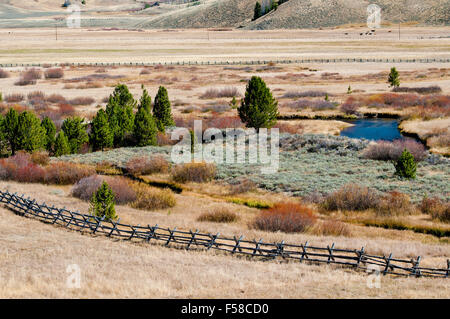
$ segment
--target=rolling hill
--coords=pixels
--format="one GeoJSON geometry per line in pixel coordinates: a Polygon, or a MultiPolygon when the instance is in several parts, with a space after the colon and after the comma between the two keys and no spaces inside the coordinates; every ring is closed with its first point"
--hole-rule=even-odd
{"type": "MultiPolygon", "coordinates": [[[[81,5],[83,26],[90,27],[115,26],[123,28],[141,28],[145,29],[160,28],[204,28],[223,27],[253,29],[286,29],[332,27],[349,24],[365,24],[367,17],[367,6],[372,3],[378,4],[382,9],[382,23],[412,22],[424,25],[450,25],[450,0],[376,0],[290,0],[269,13],[256,20],[252,21],[254,7],[257,0],[151,0],[88,0],[85,5],[81,5]]],[[[0,26],[13,27],[30,26],[34,24],[39,27],[52,25],[52,15],[60,15],[65,13],[65,9],[60,6],[65,1],[37,0],[33,1],[5,0],[0,6],[0,26]]],[[[267,0],[260,0],[264,4],[267,0]]]]}

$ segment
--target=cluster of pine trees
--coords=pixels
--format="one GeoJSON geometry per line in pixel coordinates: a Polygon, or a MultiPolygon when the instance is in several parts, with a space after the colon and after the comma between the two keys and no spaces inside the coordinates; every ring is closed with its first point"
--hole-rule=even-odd
{"type": "Polygon", "coordinates": [[[153,108],[151,98],[146,90],[142,86],[143,92],[139,104],[134,99],[127,86],[123,84],[119,84],[110,96],[105,110],[100,109],[90,124],[90,132],[88,133],[89,124],[84,123],[84,119],[75,116],[65,119],[59,132],[51,119],[46,116],[42,121],[33,113],[28,111],[18,112],[12,108],[3,117],[0,113],[0,145],[2,154],[13,155],[20,150],[31,152],[44,149],[55,156],[78,153],[84,144],[89,143],[94,151],[112,147],[156,145],[156,136],[158,131],[165,132],[165,128],[174,124],[171,112],[171,106],[167,91],[164,87],[160,87],[154,101],[153,108]],[[137,113],[133,112],[137,105],[137,113]]]}

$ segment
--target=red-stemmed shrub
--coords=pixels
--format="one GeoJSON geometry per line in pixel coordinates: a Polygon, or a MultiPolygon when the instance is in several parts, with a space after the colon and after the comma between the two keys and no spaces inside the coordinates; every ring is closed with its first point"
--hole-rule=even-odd
{"type": "Polygon", "coordinates": [[[254,220],[250,226],[255,229],[266,231],[271,231],[273,232],[280,231],[288,233],[304,232],[311,228],[316,223],[316,218],[311,209],[301,204],[295,203],[282,203],[274,205],[272,208],[262,211],[254,220]]]}
{"type": "Polygon", "coordinates": [[[108,177],[96,175],[92,175],[81,179],[74,185],[71,191],[72,195],[83,200],[88,201],[92,198],[92,196],[98,189],[105,180],[113,191],[115,198],[115,202],[118,204],[124,204],[132,202],[136,200],[136,194],[134,190],[126,179],[122,177],[108,177]]]}
{"type": "Polygon", "coordinates": [[[126,165],[126,171],[131,174],[136,175],[145,175],[157,173],[167,173],[169,170],[169,164],[167,160],[161,155],[156,155],[150,158],[145,156],[135,157],[129,160],[126,165]]]}
{"type": "Polygon", "coordinates": [[[46,79],[56,79],[63,78],[64,76],[64,72],[62,68],[52,68],[45,71],[44,75],[46,79]]]}

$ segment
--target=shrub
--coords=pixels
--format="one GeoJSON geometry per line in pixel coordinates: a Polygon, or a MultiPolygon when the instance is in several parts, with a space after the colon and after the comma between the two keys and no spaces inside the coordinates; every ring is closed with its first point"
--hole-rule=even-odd
{"type": "Polygon", "coordinates": [[[256,190],[257,186],[254,182],[246,178],[243,178],[236,183],[230,186],[230,194],[240,194],[245,193],[256,190]]]}
{"type": "Polygon", "coordinates": [[[13,93],[15,94],[6,95],[4,98],[5,102],[11,103],[15,103],[22,102],[25,98],[23,94],[17,93],[13,93]]]}
{"type": "Polygon", "coordinates": [[[203,163],[192,163],[180,164],[173,167],[171,174],[173,180],[177,182],[183,183],[190,182],[196,182],[201,183],[210,181],[215,178],[216,174],[216,166],[211,163],[207,163],[201,162],[203,163]]]}
{"type": "Polygon", "coordinates": [[[356,101],[353,97],[349,97],[340,107],[340,110],[346,114],[356,114],[360,106],[361,106],[360,103],[356,102],[356,101]]]}
{"type": "Polygon", "coordinates": [[[408,178],[415,179],[416,177],[416,163],[414,158],[412,154],[405,149],[400,157],[394,164],[396,171],[396,175],[397,175],[404,178],[408,178]]]}
{"type": "Polygon", "coordinates": [[[95,174],[95,169],[90,166],[65,162],[56,162],[51,164],[46,167],[45,183],[49,184],[68,185],[73,184],[84,178],[95,174]]]}
{"type": "Polygon", "coordinates": [[[312,210],[300,204],[292,203],[284,203],[282,204],[276,204],[274,207],[262,212],[258,215],[250,226],[256,229],[266,231],[280,231],[288,233],[301,232],[305,232],[316,223],[316,218],[313,213],[312,210]]]}
{"type": "Polygon", "coordinates": [[[64,103],[58,105],[58,110],[61,116],[72,116],[74,115],[76,111],[74,107],[72,105],[64,103]]]}
{"type": "Polygon", "coordinates": [[[49,164],[50,160],[49,155],[47,151],[36,151],[31,154],[31,161],[35,164],[43,166],[47,166],[49,164]]]}
{"type": "Polygon", "coordinates": [[[31,69],[25,70],[21,75],[19,80],[15,83],[15,85],[22,86],[36,84],[36,80],[40,79],[42,77],[42,73],[39,69],[33,68],[31,69]]]}
{"type": "Polygon", "coordinates": [[[332,236],[350,236],[351,232],[349,226],[345,223],[341,222],[337,220],[332,219],[330,220],[326,220],[319,224],[315,227],[314,231],[317,235],[332,236]]]}
{"type": "Polygon", "coordinates": [[[0,78],[8,78],[10,75],[8,72],[0,68],[0,78]]]}
{"type": "Polygon", "coordinates": [[[164,189],[163,190],[142,184],[135,185],[135,189],[137,197],[136,201],[132,203],[132,207],[139,209],[153,210],[162,209],[173,207],[177,204],[174,195],[170,190],[164,189]]]}
{"type": "Polygon", "coordinates": [[[338,190],[332,193],[325,197],[324,201],[320,205],[325,211],[346,210],[360,211],[365,210],[372,208],[377,208],[380,200],[380,196],[373,190],[367,187],[362,186],[355,184],[347,184],[338,190]]]}
{"type": "Polygon", "coordinates": [[[44,74],[45,78],[48,79],[56,79],[63,78],[64,76],[64,72],[62,68],[50,68],[52,69],[47,69],[44,74]]]}
{"type": "Polygon", "coordinates": [[[169,170],[169,164],[165,158],[161,155],[156,155],[151,158],[144,156],[139,157],[135,157],[129,160],[126,165],[126,171],[131,174],[136,175],[145,175],[157,173],[167,173],[169,170]]]}
{"type": "Polygon", "coordinates": [[[393,160],[395,161],[399,159],[404,149],[406,149],[413,155],[416,162],[421,161],[425,159],[427,154],[425,148],[422,143],[415,141],[411,139],[404,139],[400,140],[395,140],[394,142],[380,141],[376,143],[370,145],[365,149],[362,157],[375,160],[393,160]]]}
{"type": "Polygon", "coordinates": [[[94,215],[103,218],[103,217],[107,220],[113,220],[117,218],[115,210],[114,197],[114,193],[107,183],[103,182],[102,184],[94,194],[92,197],[89,212],[94,215]]]}
{"type": "Polygon", "coordinates": [[[73,99],[72,99],[68,102],[69,104],[78,106],[81,105],[90,105],[95,102],[95,99],[94,99],[90,97],[77,97],[73,99]]]}
{"type": "Polygon", "coordinates": [[[227,223],[229,223],[234,222],[238,220],[238,215],[230,211],[226,208],[217,208],[209,212],[201,214],[197,219],[198,221],[205,222],[227,223]]]}
{"type": "Polygon", "coordinates": [[[62,95],[58,94],[53,94],[49,96],[46,99],[48,102],[58,104],[66,104],[67,102],[67,101],[62,95]]]}
{"type": "Polygon", "coordinates": [[[81,199],[86,201],[91,199],[96,190],[100,187],[103,182],[107,182],[111,188],[114,193],[114,199],[117,204],[124,204],[134,202],[137,198],[136,193],[129,183],[125,178],[121,177],[106,177],[97,175],[93,175],[88,177],[83,178],[76,183],[73,187],[71,191],[73,196],[81,199]]]}
{"type": "Polygon", "coordinates": [[[208,90],[199,97],[202,99],[224,98],[229,98],[242,96],[241,95],[236,87],[226,87],[228,88],[217,89],[213,88],[207,89],[208,90]]]}
{"type": "Polygon", "coordinates": [[[288,91],[281,97],[286,98],[295,98],[314,97],[325,97],[328,93],[324,91],[306,91],[300,92],[288,91]]]}
{"type": "Polygon", "coordinates": [[[432,94],[441,93],[442,91],[442,89],[438,86],[434,85],[436,86],[422,87],[416,87],[412,88],[408,87],[394,87],[393,92],[412,92],[422,94],[432,94]]]}
{"type": "Polygon", "coordinates": [[[436,219],[445,222],[450,222],[450,203],[444,201],[439,198],[435,197],[427,198],[429,197],[424,197],[420,203],[419,208],[422,212],[422,213],[430,215],[434,219],[436,219]]]}
{"type": "Polygon", "coordinates": [[[408,215],[415,213],[415,208],[413,204],[412,204],[408,195],[395,191],[393,191],[382,195],[380,200],[376,209],[376,214],[383,216],[408,215]]]}

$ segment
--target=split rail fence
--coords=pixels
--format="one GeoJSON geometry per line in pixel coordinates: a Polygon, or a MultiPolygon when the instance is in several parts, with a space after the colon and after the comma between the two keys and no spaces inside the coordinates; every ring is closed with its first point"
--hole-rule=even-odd
{"type": "Polygon", "coordinates": [[[378,272],[384,275],[388,274],[402,276],[427,277],[435,277],[448,278],[450,274],[450,260],[447,260],[447,267],[443,269],[420,267],[421,256],[410,260],[394,258],[392,254],[388,256],[378,256],[367,253],[363,246],[360,250],[354,249],[339,249],[333,244],[326,247],[318,247],[312,246],[307,243],[301,244],[289,244],[282,241],[278,243],[269,243],[262,240],[244,240],[243,236],[230,238],[220,236],[220,234],[209,234],[191,230],[187,231],[150,225],[144,226],[123,224],[119,221],[108,221],[103,218],[71,211],[64,208],[51,207],[45,204],[38,204],[36,200],[8,192],[0,191],[0,202],[5,204],[7,208],[22,216],[33,217],[45,222],[78,231],[114,237],[132,241],[158,242],[166,246],[170,245],[188,250],[193,249],[208,250],[212,249],[232,254],[247,256],[249,258],[258,258],[269,260],[277,258],[317,264],[332,264],[364,270],[370,272],[378,272]]]}
{"type": "Polygon", "coordinates": [[[329,58],[313,59],[310,58],[306,59],[295,59],[273,60],[258,60],[236,61],[173,61],[161,63],[159,62],[105,62],[65,63],[8,63],[0,64],[0,67],[32,67],[55,66],[59,66],[63,65],[70,66],[125,66],[139,66],[170,65],[261,65],[270,63],[285,64],[321,63],[450,63],[450,58],[412,58],[408,59],[398,58],[329,58]]]}

